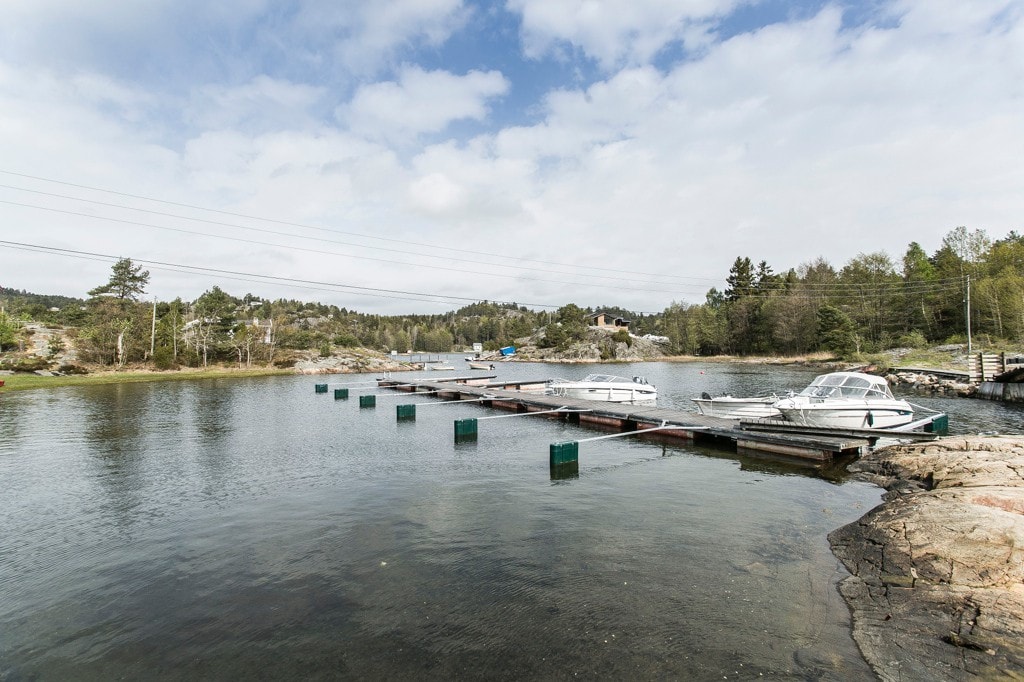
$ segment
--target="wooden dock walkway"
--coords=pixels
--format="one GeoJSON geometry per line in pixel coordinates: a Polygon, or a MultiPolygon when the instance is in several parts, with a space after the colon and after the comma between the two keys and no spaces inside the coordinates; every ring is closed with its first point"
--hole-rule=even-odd
{"type": "Polygon", "coordinates": [[[402,381],[389,378],[379,380],[378,386],[412,394],[429,392],[431,396],[448,400],[471,400],[486,407],[522,413],[545,412],[544,416],[580,424],[607,431],[628,432],[665,427],[651,434],[638,434],[638,437],[695,441],[792,457],[824,464],[836,457],[861,454],[879,437],[879,433],[846,433],[773,430],[764,422],[742,422],[703,415],[678,409],[575,399],[546,395],[543,390],[546,380],[509,382],[491,381],[492,377],[451,377],[437,380],[402,381]]]}

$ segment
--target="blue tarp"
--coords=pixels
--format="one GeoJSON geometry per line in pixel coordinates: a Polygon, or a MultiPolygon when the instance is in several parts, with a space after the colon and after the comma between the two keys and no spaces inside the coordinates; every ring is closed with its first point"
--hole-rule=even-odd
{"type": "Polygon", "coordinates": [[[514,354],[516,350],[514,346],[507,346],[509,347],[500,348],[499,351],[502,356],[509,356],[514,354]]]}

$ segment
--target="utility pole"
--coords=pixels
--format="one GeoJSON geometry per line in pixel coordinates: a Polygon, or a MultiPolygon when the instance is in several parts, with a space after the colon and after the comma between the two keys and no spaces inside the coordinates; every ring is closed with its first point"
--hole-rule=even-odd
{"type": "Polygon", "coordinates": [[[151,340],[150,359],[152,359],[155,351],[155,340],[156,318],[156,308],[157,302],[154,296],[153,305],[152,323],[151,334],[151,340]]]}
{"type": "Polygon", "coordinates": [[[970,316],[970,277],[969,273],[966,277],[965,306],[966,328],[967,338],[968,354],[972,353],[971,327],[970,316]]]}

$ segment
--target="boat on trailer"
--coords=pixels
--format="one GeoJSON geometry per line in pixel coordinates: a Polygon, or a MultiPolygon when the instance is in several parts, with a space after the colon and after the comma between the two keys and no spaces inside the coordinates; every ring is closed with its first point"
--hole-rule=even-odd
{"type": "Polygon", "coordinates": [[[892,429],[910,424],[914,418],[914,409],[907,401],[893,397],[886,380],[879,376],[856,372],[834,372],[816,377],[809,386],[797,394],[778,400],[774,405],[785,421],[805,426],[828,428],[870,429],[892,429]]]}
{"type": "Polygon", "coordinates": [[[582,380],[553,379],[547,383],[546,393],[557,396],[571,398],[621,403],[651,403],[657,400],[657,388],[649,383],[644,377],[636,376],[629,378],[606,374],[589,374],[582,380]]]}

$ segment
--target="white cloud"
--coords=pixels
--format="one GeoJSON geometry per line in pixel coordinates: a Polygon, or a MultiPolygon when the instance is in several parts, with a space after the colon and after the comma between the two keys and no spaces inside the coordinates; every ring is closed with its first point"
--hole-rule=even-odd
{"type": "MultiPolygon", "coordinates": [[[[121,211],[116,216],[211,234],[206,237],[0,206],[0,232],[54,245],[281,276],[528,302],[616,304],[639,310],[660,310],[672,300],[699,301],[739,254],[766,260],[778,271],[822,255],[838,266],[858,253],[883,250],[897,259],[911,240],[933,251],[948,230],[962,224],[1003,237],[1024,215],[1024,116],[1024,17],[1018,3],[951,4],[947,16],[923,2],[899,2],[876,25],[845,29],[839,9],[829,8],[806,21],[781,23],[706,46],[699,56],[661,71],[645,64],[611,70],[606,78],[578,89],[565,82],[538,98],[532,120],[517,120],[490,134],[458,140],[453,121],[487,121],[496,99],[516,90],[518,70],[454,72],[407,65],[392,80],[364,86],[339,113],[346,126],[320,114],[336,93],[327,84],[262,75],[231,84],[196,81],[182,101],[95,69],[79,68],[72,73],[0,60],[0,166],[36,175],[336,230],[334,234],[270,222],[220,219],[293,234],[289,237],[121,211]],[[473,265],[474,256],[425,246],[438,244],[504,256],[702,278],[690,285],[656,286],[668,292],[638,292],[626,281],[598,290],[567,283],[578,279],[526,259],[517,264],[551,271],[507,270],[518,278],[495,278],[496,264],[473,265]],[[171,116],[183,100],[190,129],[171,116]],[[393,241],[362,239],[339,231],[377,235],[393,241]],[[218,240],[214,234],[233,235],[245,241],[218,240]]],[[[191,298],[215,284],[234,292],[326,300],[381,313],[440,308],[218,279],[162,273],[153,277],[155,294],[191,298]]],[[[5,286],[78,295],[106,279],[109,263],[56,268],[42,256],[19,256],[5,261],[5,286]]],[[[0,199],[29,202],[25,195],[3,189],[0,199]]],[[[606,54],[625,55],[628,40],[606,54]]],[[[85,214],[114,210],[78,207],[85,214]]]]}
{"type": "Polygon", "coordinates": [[[509,82],[497,71],[482,72],[472,71],[462,77],[445,71],[426,71],[416,66],[407,66],[401,72],[397,82],[382,82],[361,87],[355,94],[350,104],[337,113],[353,131],[375,139],[406,140],[422,133],[435,133],[444,130],[451,122],[464,119],[481,120],[487,115],[487,100],[504,94],[509,88],[509,82]]]}
{"type": "Polygon", "coordinates": [[[262,76],[258,76],[248,83],[236,87],[216,85],[202,86],[193,93],[191,101],[183,113],[185,118],[192,126],[201,130],[234,128],[257,132],[265,130],[307,129],[316,125],[319,117],[314,115],[314,107],[325,97],[325,89],[262,76]]]}
{"type": "Polygon", "coordinates": [[[438,46],[447,40],[453,32],[462,27],[470,14],[462,0],[376,0],[372,2],[361,0],[344,0],[340,2],[324,0],[302,6],[293,24],[302,35],[314,34],[320,37],[317,41],[324,50],[334,54],[340,64],[356,74],[370,74],[378,72],[383,65],[391,62],[396,54],[404,48],[417,45],[438,46]]]}
{"type": "Polygon", "coordinates": [[[0,57],[12,63],[43,65],[58,71],[106,70],[137,79],[162,78],[164,82],[151,83],[155,89],[193,84],[198,80],[238,83],[258,77],[261,69],[319,80],[346,80],[354,75],[370,76],[393,64],[403,52],[423,46],[437,47],[464,25],[471,13],[460,0],[306,0],[291,7],[263,0],[228,0],[210,3],[203,0],[156,0],[132,3],[109,0],[78,2],[71,0],[0,0],[0,57]]]}
{"type": "Polygon", "coordinates": [[[703,33],[693,29],[711,18],[725,16],[742,0],[700,0],[682,3],[665,2],[661,0],[508,0],[509,9],[522,13],[522,37],[526,54],[535,58],[542,56],[564,44],[568,44],[599,62],[606,69],[623,64],[646,64],[669,43],[686,39],[697,39],[704,43],[703,33]]]}

